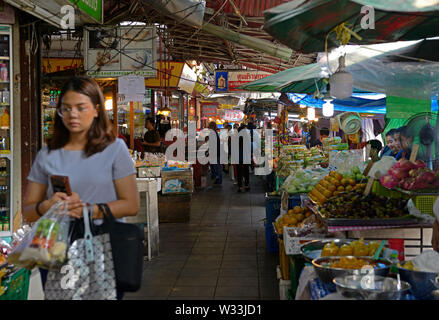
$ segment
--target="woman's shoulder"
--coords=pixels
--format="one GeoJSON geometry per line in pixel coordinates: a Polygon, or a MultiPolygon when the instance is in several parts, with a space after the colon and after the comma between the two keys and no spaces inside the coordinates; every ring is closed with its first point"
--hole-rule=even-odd
{"type": "Polygon", "coordinates": [[[113,142],[108,145],[106,149],[108,152],[112,152],[119,151],[126,149],[127,150],[128,148],[124,140],[120,138],[116,138],[113,142]]]}
{"type": "Polygon", "coordinates": [[[36,159],[46,159],[49,155],[53,155],[58,153],[59,151],[59,149],[49,150],[48,146],[44,146],[38,151],[36,159]]]}

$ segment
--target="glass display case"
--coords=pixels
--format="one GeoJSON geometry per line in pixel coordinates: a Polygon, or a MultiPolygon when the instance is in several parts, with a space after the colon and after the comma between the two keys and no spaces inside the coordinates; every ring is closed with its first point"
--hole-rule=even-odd
{"type": "Polygon", "coordinates": [[[0,25],[0,115],[0,237],[11,236],[13,228],[12,224],[14,211],[12,207],[13,200],[12,197],[12,177],[13,167],[12,156],[13,152],[12,135],[12,111],[13,101],[11,77],[13,73],[12,66],[13,66],[12,55],[12,30],[10,25],[0,25]]]}

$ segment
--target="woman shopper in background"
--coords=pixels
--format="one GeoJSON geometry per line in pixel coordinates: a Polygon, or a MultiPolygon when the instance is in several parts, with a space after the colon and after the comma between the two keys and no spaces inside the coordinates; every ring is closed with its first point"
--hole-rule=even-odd
{"type": "Polygon", "coordinates": [[[220,159],[221,145],[220,138],[217,131],[217,127],[216,123],[213,121],[209,123],[208,128],[214,131],[216,136],[217,152],[217,160],[216,164],[211,162],[210,166],[212,179],[216,179],[215,180],[214,184],[219,185],[223,184],[222,183],[222,168],[220,163],[220,159]]]}
{"type": "MultiPolygon", "coordinates": [[[[128,150],[123,140],[115,138],[114,134],[104,108],[104,97],[97,83],[92,79],[85,77],[73,77],[66,83],[60,94],[55,117],[54,134],[47,147],[42,148],[38,153],[32,166],[29,176],[23,208],[23,218],[30,223],[36,221],[56,203],[60,200],[67,200],[69,213],[72,218],[82,218],[82,207],[90,203],[93,207],[93,219],[102,219],[103,215],[96,204],[107,203],[116,219],[136,215],[139,208],[139,199],[136,181],[136,172],[128,150]],[[60,192],[53,193],[50,181],[50,175],[59,175],[68,176],[73,193],[70,197],[60,192]]],[[[47,271],[41,270],[43,286],[46,280],[47,271]]],[[[122,299],[123,293],[117,291],[117,299],[122,299]]]]}
{"type": "MultiPolygon", "coordinates": [[[[249,172],[250,168],[251,158],[250,152],[245,152],[244,147],[244,136],[239,136],[239,162],[237,165],[238,190],[238,192],[242,192],[243,182],[244,181],[245,190],[248,191],[250,190],[249,183],[249,172]]],[[[250,133],[246,126],[243,123],[238,130],[238,134],[245,129],[244,135],[247,135],[247,143],[251,143],[250,133]]]]}

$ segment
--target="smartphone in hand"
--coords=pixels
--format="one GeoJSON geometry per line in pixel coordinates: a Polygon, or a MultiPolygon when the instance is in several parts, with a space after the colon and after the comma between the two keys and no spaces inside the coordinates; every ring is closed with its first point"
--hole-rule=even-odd
{"type": "Polygon", "coordinates": [[[69,180],[68,176],[52,175],[50,177],[53,189],[53,193],[60,192],[66,193],[69,196],[73,195],[72,194],[71,187],[70,188],[69,180]]]}

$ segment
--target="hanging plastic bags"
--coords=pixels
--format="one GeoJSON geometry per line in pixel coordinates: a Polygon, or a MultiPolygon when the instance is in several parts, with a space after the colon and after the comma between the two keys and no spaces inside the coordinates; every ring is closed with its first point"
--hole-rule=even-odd
{"type": "Polygon", "coordinates": [[[67,202],[63,202],[59,201],[46,212],[32,227],[32,231],[23,238],[8,256],[8,262],[17,266],[32,270],[36,266],[46,269],[59,269],[66,260],[66,254],[68,246],[68,235],[70,220],[67,208],[67,202]]]}

